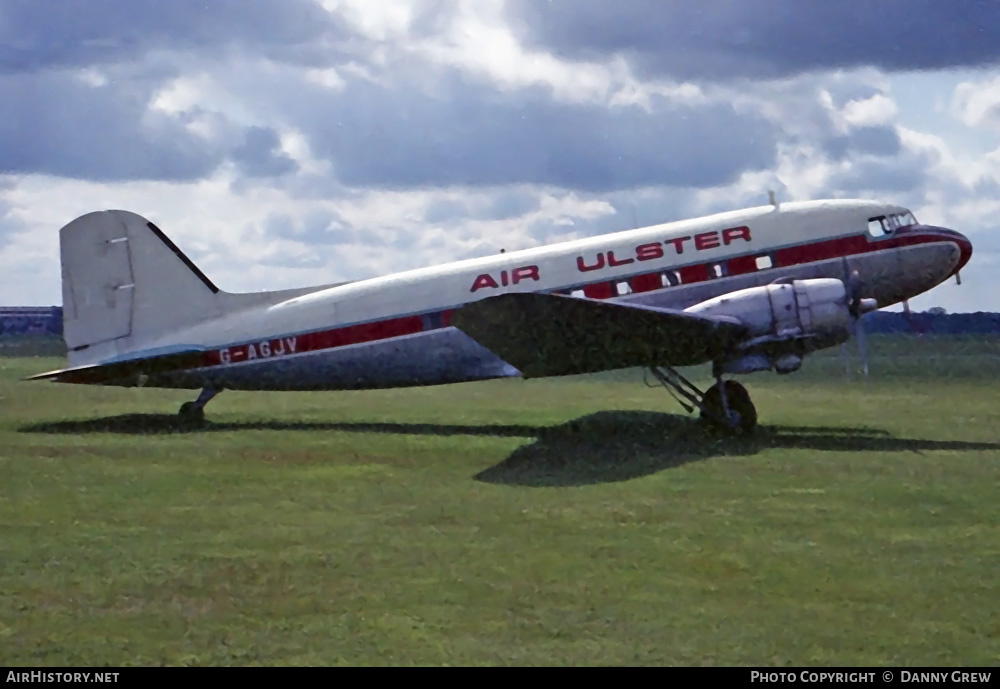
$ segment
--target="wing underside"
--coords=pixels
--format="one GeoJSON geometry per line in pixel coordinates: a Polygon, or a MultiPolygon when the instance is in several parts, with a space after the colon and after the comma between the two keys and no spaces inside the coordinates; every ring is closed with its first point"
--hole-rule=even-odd
{"type": "Polygon", "coordinates": [[[526,378],[580,374],[638,366],[693,366],[715,360],[746,336],[746,329],[735,320],[705,317],[674,310],[551,294],[509,293],[475,302],[457,310],[450,323],[520,371],[526,378]]]}

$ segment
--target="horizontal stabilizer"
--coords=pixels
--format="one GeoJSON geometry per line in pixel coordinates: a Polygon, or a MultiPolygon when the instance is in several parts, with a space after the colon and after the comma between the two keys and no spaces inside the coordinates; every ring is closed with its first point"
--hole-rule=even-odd
{"type": "Polygon", "coordinates": [[[639,366],[692,366],[712,361],[746,335],[746,328],[736,321],[695,315],[683,312],[618,302],[600,301],[554,294],[508,293],[469,304],[457,310],[450,323],[516,368],[527,378],[579,374],[639,366]]]}
{"type": "Polygon", "coordinates": [[[90,384],[120,384],[133,378],[132,386],[142,386],[141,377],[167,372],[203,367],[205,354],[201,349],[190,349],[151,356],[74,367],[38,374],[24,380],[51,380],[63,383],[90,384]]]}

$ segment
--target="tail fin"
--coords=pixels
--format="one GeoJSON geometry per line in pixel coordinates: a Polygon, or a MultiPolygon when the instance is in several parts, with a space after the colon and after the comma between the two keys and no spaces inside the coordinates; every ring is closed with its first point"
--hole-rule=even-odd
{"type": "Polygon", "coordinates": [[[147,219],[128,211],[110,210],[86,214],[64,226],[60,232],[63,303],[63,330],[71,364],[97,360],[126,353],[145,341],[184,326],[217,316],[221,313],[220,291],[166,235],[147,219]]]}
{"type": "Polygon", "coordinates": [[[162,341],[178,330],[237,311],[269,306],[306,294],[348,284],[344,282],[273,291],[234,293],[222,291],[154,224],[142,216],[124,210],[106,210],[83,215],[60,229],[63,306],[63,334],[71,367],[85,366],[118,358],[148,347],[150,342],[159,342],[158,348],[179,346],[183,349],[200,344],[184,342],[167,345],[162,341]]]}

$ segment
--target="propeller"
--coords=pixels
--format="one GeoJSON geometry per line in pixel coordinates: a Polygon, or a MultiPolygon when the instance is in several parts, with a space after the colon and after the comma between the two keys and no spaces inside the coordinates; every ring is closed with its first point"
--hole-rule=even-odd
{"type": "MultiPolygon", "coordinates": [[[[851,320],[851,333],[857,342],[862,364],[864,377],[867,383],[869,373],[869,369],[864,327],[861,323],[861,317],[865,314],[876,310],[878,306],[876,299],[862,297],[863,283],[857,270],[851,270],[845,257],[843,261],[845,277],[843,281],[846,289],[847,305],[851,320]]],[[[849,378],[850,374],[847,364],[846,343],[842,348],[842,355],[844,356],[849,378]]]]}

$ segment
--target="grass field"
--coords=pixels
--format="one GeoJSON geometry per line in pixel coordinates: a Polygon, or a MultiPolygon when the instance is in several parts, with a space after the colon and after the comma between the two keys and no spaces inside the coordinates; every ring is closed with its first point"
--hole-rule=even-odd
{"type": "Polygon", "coordinates": [[[791,377],[757,374],[741,378],[754,395],[763,425],[752,439],[728,440],[708,436],[662,389],[643,386],[641,371],[545,381],[508,381],[395,391],[336,393],[224,393],[210,404],[204,429],[181,429],[171,416],[191,392],[77,387],[18,381],[27,375],[63,365],[59,358],[0,357],[0,664],[13,665],[766,665],[998,665],[1000,655],[1000,340],[870,338],[872,378],[846,382],[837,350],[813,360],[791,377]]]}

